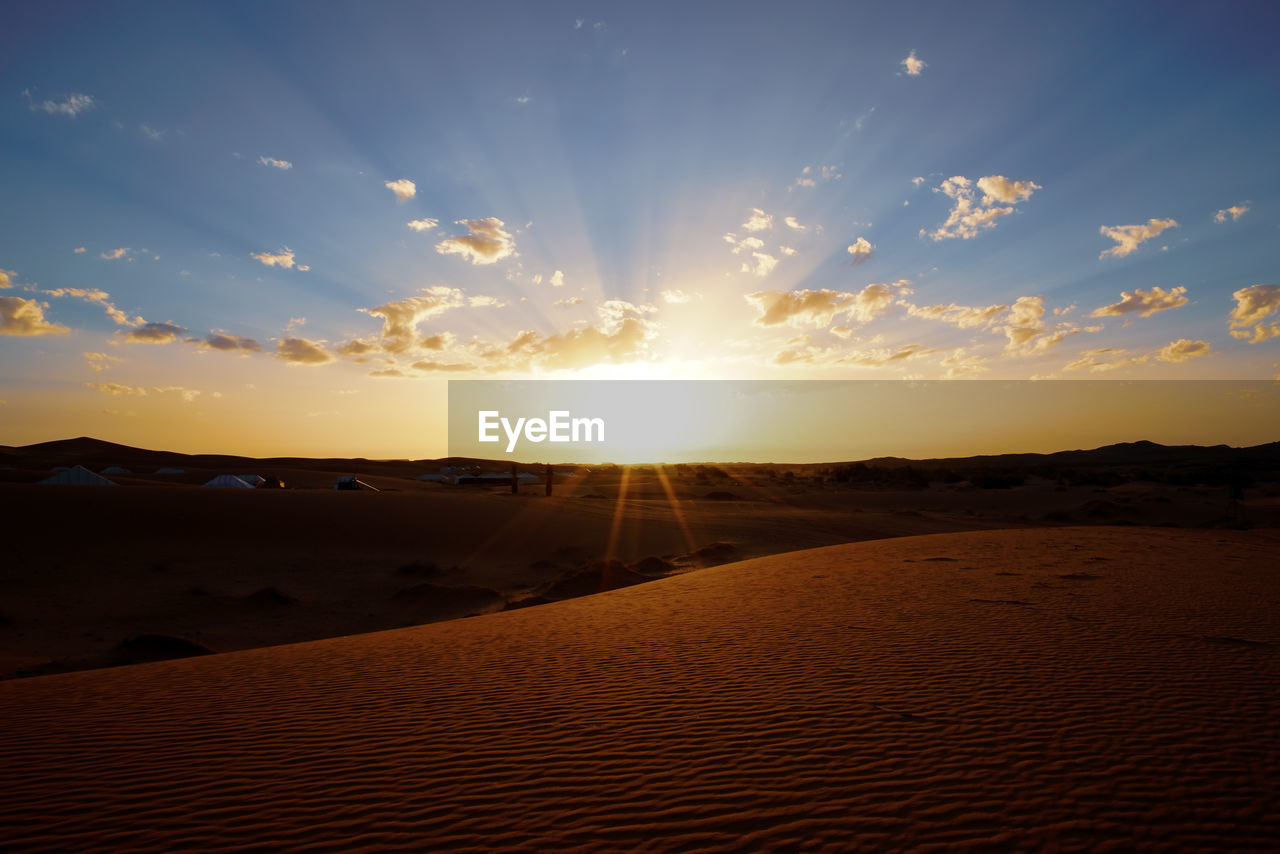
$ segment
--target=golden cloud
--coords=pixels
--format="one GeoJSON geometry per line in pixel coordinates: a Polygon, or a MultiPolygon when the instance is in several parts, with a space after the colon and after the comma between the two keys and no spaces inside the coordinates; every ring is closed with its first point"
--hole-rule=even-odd
{"type": "Polygon", "coordinates": [[[46,320],[43,313],[48,303],[42,303],[35,300],[16,297],[0,297],[0,335],[27,337],[55,334],[65,334],[70,330],[66,327],[51,323],[46,320]]]}
{"type": "Polygon", "coordinates": [[[482,219],[457,221],[457,224],[467,226],[468,234],[447,238],[436,245],[436,251],[441,254],[457,254],[477,265],[489,265],[515,254],[515,245],[511,234],[504,230],[505,223],[495,216],[482,219]]]}
{"type": "Polygon", "coordinates": [[[1135,251],[1141,243],[1157,236],[1167,229],[1178,226],[1175,219],[1158,219],[1152,218],[1145,224],[1117,226],[1100,226],[1099,233],[1117,242],[1115,247],[1104,251],[1099,255],[1100,259],[1107,257],[1124,257],[1135,251]]]}
{"type": "Polygon", "coordinates": [[[1149,317],[1158,312],[1177,308],[1186,304],[1188,300],[1184,295],[1188,289],[1184,287],[1176,287],[1167,292],[1157,285],[1149,291],[1136,289],[1132,292],[1121,291],[1122,299],[1116,303],[1096,309],[1089,315],[1093,317],[1119,316],[1130,313],[1139,313],[1143,317],[1149,317]]]}

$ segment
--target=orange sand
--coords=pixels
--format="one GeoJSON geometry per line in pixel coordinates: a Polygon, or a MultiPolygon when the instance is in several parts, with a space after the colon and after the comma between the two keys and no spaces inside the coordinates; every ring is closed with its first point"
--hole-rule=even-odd
{"type": "Polygon", "coordinates": [[[1270,848],[1280,832],[1280,583],[1276,532],[1063,528],[946,534],[836,546],[751,560],[576,600],[447,623],[206,657],[0,683],[0,837],[15,849],[68,850],[474,850],[722,851],[891,849],[1160,850],[1270,848]]]}

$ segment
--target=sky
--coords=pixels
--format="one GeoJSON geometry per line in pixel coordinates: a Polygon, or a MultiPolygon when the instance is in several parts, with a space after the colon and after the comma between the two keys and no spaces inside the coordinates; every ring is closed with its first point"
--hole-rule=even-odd
{"type": "Polygon", "coordinates": [[[1279,7],[1274,4],[606,3],[48,3],[8,7],[0,47],[0,440],[15,445],[80,435],[178,451],[422,458],[445,453],[448,379],[1142,379],[1280,380],[1280,109],[1279,7]]]}

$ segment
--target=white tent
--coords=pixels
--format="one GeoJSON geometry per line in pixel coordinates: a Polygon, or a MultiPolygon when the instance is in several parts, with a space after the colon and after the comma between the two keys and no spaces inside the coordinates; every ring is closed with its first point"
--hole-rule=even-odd
{"type": "Polygon", "coordinates": [[[71,485],[115,486],[115,483],[80,466],[75,466],[63,470],[40,482],[46,484],[71,485]]]}
{"type": "Polygon", "coordinates": [[[266,482],[262,476],[255,474],[242,474],[235,477],[256,488],[260,486],[266,482]]]}
{"type": "Polygon", "coordinates": [[[247,489],[252,489],[253,487],[236,476],[224,474],[214,478],[203,485],[205,487],[247,489]]]}

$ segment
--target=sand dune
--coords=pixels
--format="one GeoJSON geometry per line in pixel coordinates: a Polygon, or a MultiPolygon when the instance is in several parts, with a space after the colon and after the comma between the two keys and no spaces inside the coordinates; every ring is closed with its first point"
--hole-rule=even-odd
{"type": "Polygon", "coordinates": [[[935,849],[1114,850],[1266,849],[1280,836],[1280,599],[1275,532],[1063,528],[934,535],[830,547],[751,560],[547,606],[383,633],[0,683],[0,835],[18,850],[439,850],[766,850],[935,849]]]}

